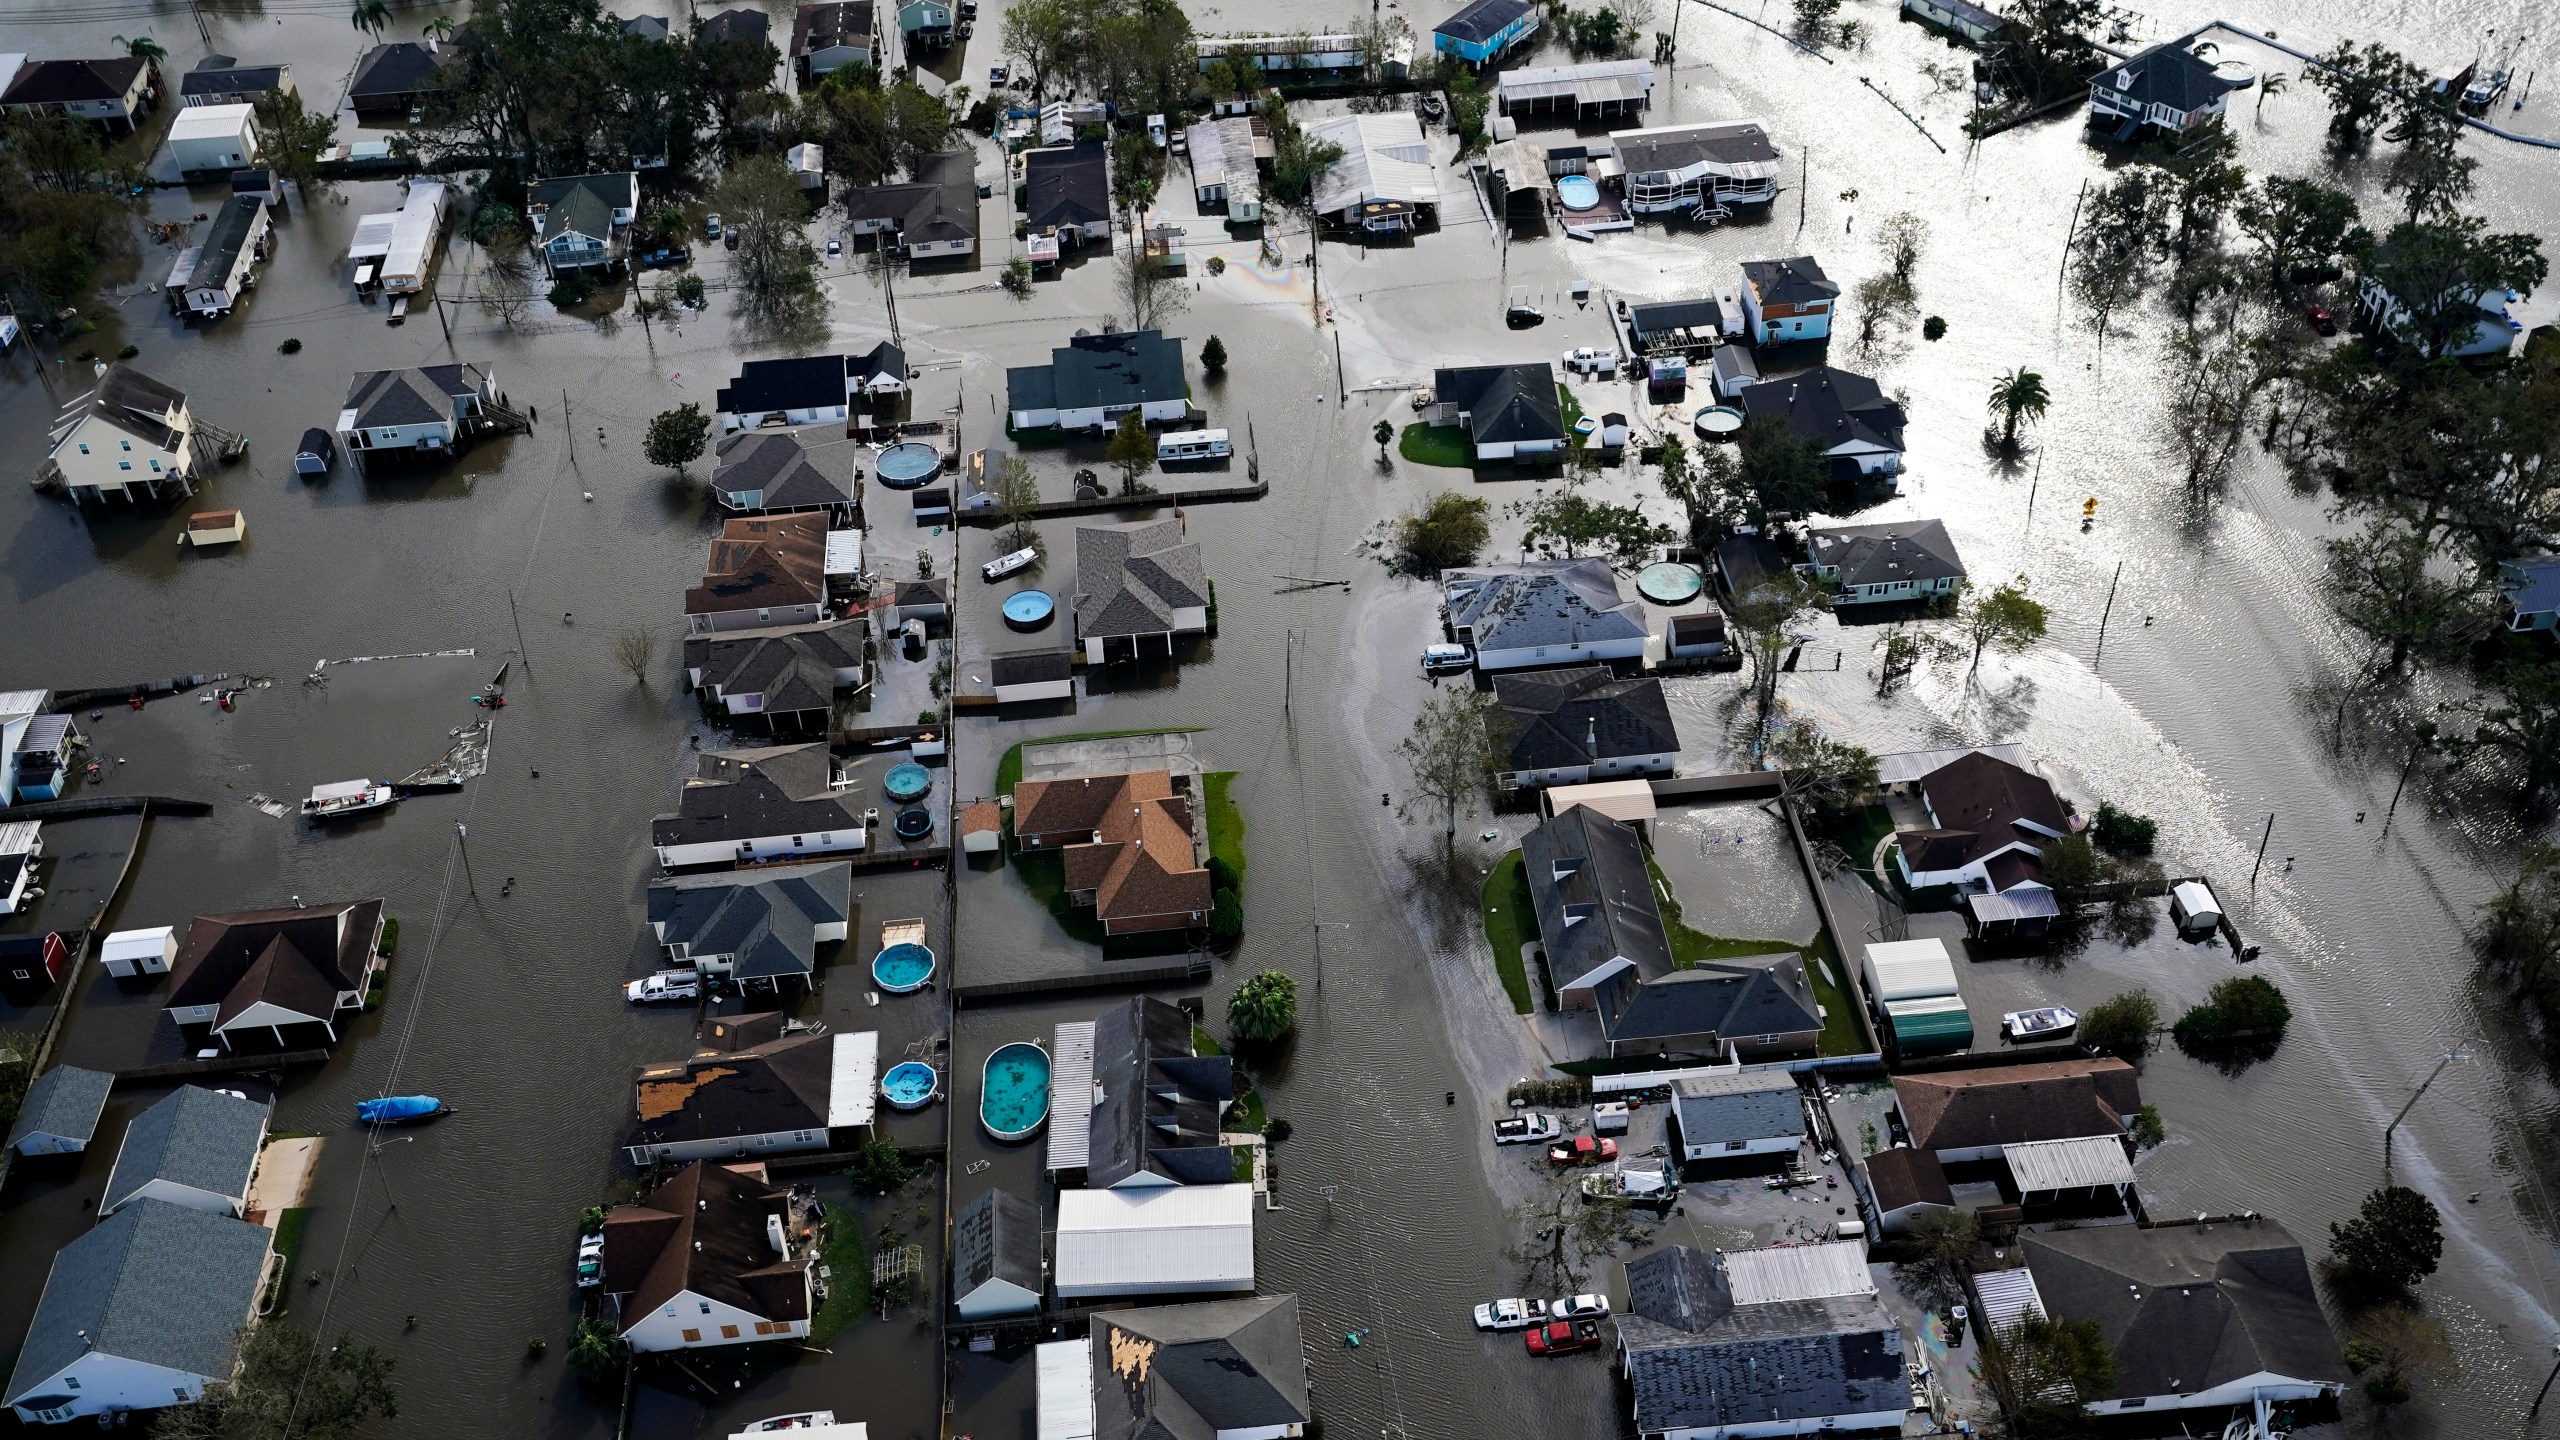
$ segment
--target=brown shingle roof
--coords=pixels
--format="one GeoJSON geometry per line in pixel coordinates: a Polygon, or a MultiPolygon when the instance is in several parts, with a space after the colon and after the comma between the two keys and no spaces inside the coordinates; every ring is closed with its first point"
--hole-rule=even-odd
{"type": "Polygon", "coordinates": [[[1186,797],[1168,796],[1117,804],[1098,818],[1098,841],[1068,847],[1065,852],[1065,884],[1070,891],[1094,890],[1097,917],[1106,920],[1204,912],[1210,907],[1212,886],[1206,869],[1197,862],[1191,836],[1191,809],[1186,797]]]}
{"type": "Polygon", "coordinates": [[[805,604],[824,604],[826,597],[824,566],[827,526],[824,518],[808,515],[742,517],[729,520],[713,543],[703,583],[686,591],[685,613],[692,615],[805,604]]]}
{"type": "Polygon", "coordinates": [[[1088,841],[1093,833],[1101,829],[1104,816],[1117,806],[1169,797],[1172,793],[1170,773],[1159,770],[1117,775],[1073,777],[1058,780],[1018,782],[1014,790],[1014,830],[1026,843],[1048,846],[1088,841]]]}
{"type": "Polygon", "coordinates": [[[1933,837],[1963,835],[1971,837],[1962,859],[1946,860],[1955,851],[1932,840],[1928,848],[1928,866],[1913,858],[1913,869],[1954,869],[2011,844],[2022,842],[2040,847],[2047,837],[2071,833],[2069,820],[2051,784],[2039,775],[1979,750],[1971,751],[1927,774],[1920,786],[1940,829],[1922,834],[1933,837]]]}
{"type": "Polygon", "coordinates": [[[334,1013],[338,994],[359,988],[382,909],[380,899],[318,906],[196,916],[190,925],[184,943],[171,968],[172,980],[166,1005],[170,1010],[217,1004],[217,1025],[259,1000],[271,1000],[287,1009],[325,1019],[334,1013]]]}
{"type": "Polygon", "coordinates": [[[625,1331],[686,1290],[776,1320],[805,1320],[809,1315],[806,1255],[790,1260],[773,1253],[765,1225],[768,1215],[786,1215],[784,1192],[727,1167],[697,1161],[635,1204],[616,1207],[605,1216],[603,1263],[605,1289],[628,1298],[621,1307],[625,1331]]]}
{"type": "Polygon", "coordinates": [[[2013,1143],[2118,1134],[2141,1106],[2134,1068],[2121,1059],[2108,1057],[1895,1077],[1893,1083],[1914,1147],[1932,1152],[1984,1148],[2013,1143]]]}
{"type": "Polygon", "coordinates": [[[1940,1163],[1931,1151],[1914,1147],[1897,1147],[1868,1155],[1863,1163],[1880,1213],[1889,1214],[1915,1204],[1931,1204],[1953,1208],[1954,1198],[1940,1163]]]}
{"type": "Polygon", "coordinates": [[[995,800],[980,800],[971,803],[962,810],[960,820],[960,832],[965,835],[1000,831],[1002,826],[1002,807],[995,800]]]}

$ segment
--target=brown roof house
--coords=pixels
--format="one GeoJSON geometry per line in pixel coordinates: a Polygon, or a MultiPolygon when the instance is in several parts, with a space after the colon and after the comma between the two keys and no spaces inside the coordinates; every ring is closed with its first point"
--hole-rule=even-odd
{"type": "Polygon", "coordinates": [[[166,1009],[192,1048],[215,1043],[228,1052],[273,1053],[335,1044],[339,1016],[360,1009],[370,976],[381,966],[382,900],[373,899],[327,905],[197,916],[171,968],[172,981],[166,1009]]]}
{"type": "Polygon", "coordinates": [[[634,1165],[828,1150],[853,1146],[868,1138],[874,1117],[878,1054],[877,1032],[845,1031],[824,1035],[787,1033],[777,1012],[708,1021],[699,1048],[685,1059],[642,1067],[634,1071],[634,1129],[624,1149],[634,1165]]]}
{"type": "Polygon", "coordinates": [[[1018,783],[1013,794],[1015,833],[1024,849],[1063,849],[1066,890],[1072,903],[1094,906],[1108,936],[1177,929],[1206,923],[1213,887],[1195,842],[1191,797],[1175,790],[1172,775],[1160,770],[1018,783]]]}
{"type": "Polygon", "coordinates": [[[1893,1081],[1901,1126],[1913,1148],[1931,1153],[1942,1163],[2005,1158],[2010,1146],[2097,1136],[2121,1137],[2137,1117],[2141,1104],[2134,1068],[2121,1059],[2105,1057],[1896,1077],[1893,1081]]]}
{"type": "Polygon", "coordinates": [[[1917,789],[1931,824],[1900,831],[1895,838],[1895,860],[1906,883],[1916,888],[1951,885],[1973,893],[2006,894],[2026,887],[2049,892],[2041,880],[2040,853],[2045,842],[2070,834],[2074,827],[2052,785],[2037,773],[1982,750],[1969,750],[1920,778],[1917,789]]]}
{"type": "Polygon", "coordinates": [[[828,618],[828,524],[822,513],[730,518],[712,544],[703,582],[685,591],[688,634],[723,630],[812,624],[828,618]]]}
{"type": "Polygon", "coordinates": [[[11,75],[0,75],[0,109],[15,113],[82,118],[112,131],[133,132],[157,93],[159,77],[153,64],[137,56],[99,59],[36,60],[23,63],[11,75]]]}
{"type": "Polygon", "coordinates": [[[615,1303],[620,1336],[634,1351],[655,1352],[806,1337],[814,1306],[811,1270],[816,1247],[791,1207],[788,1191],[767,1184],[760,1165],[731,1167],[696,1162],[633,1204],[616,1206],[606,1214],[603,1229],[603,1287],[615,1303]]]}

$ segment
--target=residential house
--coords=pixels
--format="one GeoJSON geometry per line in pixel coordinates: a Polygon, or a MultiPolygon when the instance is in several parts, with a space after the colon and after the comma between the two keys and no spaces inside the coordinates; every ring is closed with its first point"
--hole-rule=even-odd
{"type": "Polygon", "coordinates": [[[2372,274],[2390,270],[2397,241],[2387,237],[2380,242],[2357,281],[2355,318],[2364,327],[2412,346],[2423,353],[2464,359],[2507,355],[2525,326],[2513,312],[2521,297],[2511,286],[2522,283],[2522,275],[2470,275],[2446,287],[2432,313],[2422,319],[2412,313],[2408,298],[2395,295],[2372,274]]]}
{"type": "Polygon", "coordinates": [[[867,848],[868,833],[862,812],[838,780],[826,745],[813,743],[766,748],[703,752],[695,774],[680,790],[678,811],[652,820],[652,843],[661,868],[762,863],[818,855],[859,852],[867,848]]]}
{"type": "Polygon", "coordinates": [[[252,1323],[270,1259],[270,1231],[259,1224],[145,1198],[102,1220],[57,1252],[6,1388],[5,1401],[24,1422],[57,1424],[92,1416],[122,1424],[129,1413],[194,1403],[209,1385],[233,1378],[238,1334],[252,1323]]]}
{"type": "Polygon", "coordinates": [[[65,714],[41,714],[30,717],[5,757],[9,791],[17,803],[61,799],[71,777],[76,751],[88,743],[75,727],[72,716],[65,714]]]}
{"type": "Polygon", "coordinates": [[[1266,122],[1259,116],[1236,116],[1199,121],[1188,128],[1186,137],[1196,202],[1201,209],[1222,209],[1230,224],[1258,224],[1263,218],[1263,174],[1276,152],[1266,122]]]}
{"type": "Polygon", "coordinates": [[[2090,127],[2105,131],[2118,141],[2129,140],[2146,127],[2175,139],[2222,117],[2233,83],[2218,76],[2215,62],[2182,47],[2182,41],[2159,44],[2093,77],[2090,92],[2090,127]]]}
{"type": "Polygon", "coordinates": [[[1676,1156],[1686,1163],[1751,1161],[1758,1157],[1794,1157],[1807,1135],[1802,1094],[1791,1075],[1782,1070],[1737,1070],[1731,1073],[1693,1076],[1672,1082],[1672,1112],[1667,1122],[1676,1138],[1671,1141],[1676,1156]]]}
{"type": "Polygon", "coordinates": [[[901,349],[884,341],[862,356],[827,355],[743,362],[738,377],[715,394],[714,407],[722,433],[771,425],[802,426],[848,419],[854,410],[870,408],[905,391],[908,370],[901,349]]]}
{"type": "Polygon", "coordinates": [[[1744,1302],[1728,1272],[1729,1258],[1675,1244],[1626,1263],[1627,1306],[1615,1319],[1619,1363],[1632,1391],[1635,1430],[1646,1440],[1742,1440],[1833,1431],[1898,1430],[1912,1402],[1900,1330],[1872,1291],[1744,1302]]]}
{"type": "Polygon", "coordinates": [[[2083,1409],[2101,1415],[2135,1411],[2224,1412],[2253,1405],[2336,1398],[2351,1380],[2303,1249],[2273,1221],[2236,1217],[2217,1222],[2146,1227],[2111,1225],[2027,1234],[2020,1242],[2042,1309],[2053,1321],[2095,1321],[2117,1361],[2111,1385],[2083,1409]]]}
{"type": "Polygon", "coordinates": [[[192,494],[195,474],[213,460],[213,437],[200,434],[185,394],[122,362],[112,363],[91,390],[70,402],[52,423],[47,473],[58,475],[67,495],[76,502],[192,494]]]}
{"type": "Polygon", "coordinates": [[[360,57],[348,86],[347,104],[359,118],[406,112],[420,104],[428,94],[443,88],[440,57],[434,42],[403,42],[376,44],[360,57]]]}
{"type": "Polygon", "coordinates": [[[1086,240],[1110,241],[1112,224],[1107,155],[1102,141],[1084,141],[1029,150],[1022,156],[1025,200],[1021,218],[1031,236],[1049,238],[1071,250],[1086,240]]]}
{"type": "Polygon", "coordinates": [[[1991,754],[1971,750],[1934,769],[1918,781],[1920,802],[1930,822],[1929,827],[1900,830],[1895,837],[1895,861],[1907,885],[1917,888],[1951,885],[1978,892],[2007,893],[2031,886],[2043,890],[2040,857],[2045,843],[2070,833],[2074,828],[2051,784],[2035,772],[1991,754]]]}
{"type": "MultiPolygon", "coordinates": [[[[649,16],[642,16],[619,21],[622,34],[650,42],[667,42],[671,34],[671,24],[664,18],[649,16]]],[[[608,21],[618,20],[610,12],[607,16],[608,21]]]]}
{"type": "Polygon", "coordinates": [[[342,448],[363,463],[380,452],[407,452],[414,455],[448,455],[464,447],[499,407],[492,367],[472,361],[355,374],[334,428],[342,448]]]}
{"type": "Polygon", "coordinates": [[[1738,292],[1730,323],[1722,298],[1713,296],[1630,305],[1627,320],[1630,342],[1638,354],[1665,352],[1697,353],[1722,345],[1726,339],[1740,337],[1742,321],[1738,292]]]}
{"type": "Polygon", "coordinates": [[[922,53],[947,48],[957,39],[952,6],[942,0],[908,0],[897,8],[896,16],[904,47],[910,53],[922,53]]]}
{"type": "Polygon", "coordinates": [[[845,864],[761,867],[751,871],[678,876],[653,882],[646,893],[649,924],[669,960],[755,992],[807,991],[813,985],[819,945],[846,940],[852,911],[851,869],[845,864]]]}
{"type": "Polygon", "coordinates": [[[1088,1120],[1084,1185],[1094,1189],[1138,1189],[1168,1186],[1224,1185],[1235,1179],[1235,1153],[1223,1140],[1221,1120],[1233,1095],[1230,1057],[1196,1054],[1190,1015],[1172,1004],[1148,996],[1133,996],[1105,1011],[1093,1022],[1091,1043],[1093,1099],[1088,1120]]]}
{"type": "Polygon", "coordinates": [[[2025,1143],[2093,1136],[2122,1137],[2138,1116],[2142,1104],[2133,1067],[2118,1058],[2100,1057],[1894,1077],[1896,1123],[1913,1148],[1928,1151],[1943,1165],[2005,1158],[2005,1148],[2025,1143]]]}
{"type": "Polygon", "coordinates": [[[534,226],[534,242],[549,274],[556,278],[569,271],[618,269],[628,263],[632,231],[640,201],[639,175],[634,171],[549,178],[536,181],[528,191],[527,218],[534,226]]]}
{"type": "Polygon", "coordinates": [[[1776,197],[1780,167],[1777,152],[1762,124],[1753,120],[1704,124],[1684,124],[1611,132],[1610,140],[1623,175],[1623,189],[1629,208],[1638,214],[1693,210],[1701,207],[1768,204],[1776,197]]]}
{"type": "Polygon", "coordinates": [[[365,991],[382,963],[383,902],[379,898],[300,907],[195,916],[174,964],[165,1009],[192,1047],[218,1043],[226,1052],[288,1051],[334,1045],[340,1017],[361,1008],[365,991]]]}
{"type": "Polygon", "coordinates": [[[181,104],[188,107],[245,104],[254,105],[272,94],[296,94],[290,64],[242,65],[230,57],[209,54],[182,77],[180,89],[181,104]]]}
{"type": "Polygon", "coordinates": [[[446,188],[442,181],[412,178],[400,209],[360,216],[346,256],[353,285],[362,294],[377,288],[389,294],[414,294],[422,291],[440,239],[446,188]]]}
{"type": "Polygon", "coordinates": [[[267,166],[234,171],[228,179],[232,196],[255,198],[270,206],[281,206],[284,202],[282,180],[274,169],[267,166]]]}
{"type": "Polygon", "coordinates": [[[267,1104],[194,1085],[181,1086],[136,1116],[128,1125],[97,1210],[102,1218],[145,1199],[235,1217],[245,1216],[252,1179],[267,1135],[272,1112],[267,1104]]]}
{"type": "Polygon", "coordinates": [[[1869,1218],[1880,1234],[1904,1234],[1923,1213],[1956,1209],[1956,1202],[1942,1165],[1931,1151],[1908,1145],[1899,1145],[1867,1154],[1860,1163],[1858,1179],[1869,1218]]]}
{"type": "Polygon", "coordinates": [[[1072,1189],[1059,1192],[1053,1274],[1055,1293],[1062,1300],[1075,1301],[1124,1296],[1252,1292],[1255,1283],[1253,1217],[1257,1202],[1252,1184],[1238,1183],[1106,1189],[1072,1189]]]}
{"type": "Polygon", "coordinates": [[[1702,961],[1690,967],[1647,976],[1632,967],[1602,976],[1592,988],[1605,1052],[1609,1057],[1684,1054],[1736,1059],[1809,1054],[1817,1048],[1823,1021],[1800,955],[1792,951],[1702,961]]]}
{"type": "Polygon", "coordinates": [[[1577,806],[1541,822],[1522,837],[1523,862],[1545,956],[1561,1007],[1597,1007],[1600,987],[1613,975],[1630,973],[1640,980],[1671,974],[1674,967],[1668,936],[1654,895],[1642,840],[1633,828],[1585,806],[1577,806]]]}
{"type": "Polygon", "coordinates": [[[1566,445],[1567,432],[1554,373],[1548,361],[1515,364],[1442,368],[1434,371],[1433,402],[1423,411],[1426,424],[1459,426],[1466,431],[1471,456],[1478,461],[1559,456],[1566,445]]]}
{"type": "Polygon", "coordinates": [[[1500,72],[1496,78],[1496,105],[1501,114],[1521,116],[1547,112],[1566,114],[1578,121],[1618,118],[1648,109],[1655,68],[1649,59],[1627,58],[1548,66],[1526,66],[1500,72]]]}
{"type": "Polygon", "coordinates": [[[1043,1215],[1040,1207],[1004,1189],[992,1187],[959,1209],[952,1221],[953,1304],[964,1322],[1037,1313],[1046,1288],[1043,1215]]]}
{"type": "Polygon", "coordinates": [[[796,5],[790,55],[796,78],[803,88],[846,64],[880,68],[880,32],[874,0],[823,0],[796,5]]]}
{"type": "Polygon", "coordinates": [[[1548,559],[1447,570],[1442,575],[1444,625],[1451,640],[1472,647],[1480,672],[1640,659],[1650,638],[1639,602],[1622,597],[1616,575],[1605,559],[1548,559]]]}
{"type": "Polygon", "coordinates": [[[729,631],[687,636],[682,652],[688,686],[710,698],[726,716],[755,719],[773,734],[826,734],[833,718],[837,691],[864,687],[866,626],[859,618],[773,631],[729,631]]]}
{"type": "Polygon", "coordinates": [[[696,42],[705,45],[740,44],[763,45],[770,42],[770,22],[763,10],[741,7],[722,11],[708,18],[699,20],[696,29],[696,42]]]}
{"type": "Polygon", "coordinates": [[[1620,679],[1604,666],[1583,666],[1500,676],[1494,682],[1494,696],[1506,719],[1510,745],[1495,779],[1503,790],[1578,784],[1613,776],[1671,774],[1678,759],[1679,741],[1659,679],[1620,679]]]}
{"type": "Polygon", "coordinates": [[[1309,142],[1338,146],[1342,155],[1314,181],[1312,207],[1323,222],[1375,235],[1405,233],[1436,224],[1440,194],[1430,146],[1423,134],[1418,116],[1407,109],[1378,113],[1345,115],[1309,122],[1305,128],[1309,142]]]}
{"type": "Polygon", "coordinates": [[[1168,659],[1178,636],[1206,634],[1213,597],[1198,545],[1183,538],[1183,521],[1173,518],[1077,528],[1075,635],[1089,665],[1139,659],[1143,650],[1160,642],[1168,659]]]}
{"type": "Polygon", "coordinates": [[[1967,573],[1941,521],[1931,519],[1813,529],[1808,534],[1808,563],[1815,578],[1836,588],[1831,601],[1836,608],[1931,600],[1954,595],[1967,573]]]}
{"type": "Polygon", "coordinates": [[[708,1019],[699,1048],[683,1059],[635,1068],[633,1091],[635,1126],[623,1149],[634,1166],[847,1149],[869,1140],[874,1119],[878,1073],[878,1033],[842,1029],[831,1034],[787,1033],[779,1011],[708,1019]]]}
{"type": "Polygon", "coordinates": [[[844,356],[847,395],[856,414],[893,415],[907,393],[910,372],[902,350],[891,342],[881,341],[866,353],[844,356]]]}
{"type": "Polygon", "coordinates": [[[92,60],[33,60],[20,65],[0,93],[0,111],[47,116],[68,116],[83,119],[118,133],[135,132],[157,94],[158,75],[151,62],[134,56],[92,60]]]}
{"type": "Polygon", "coordinates": [[[833,525],[851,525],[859,504],[843,482],[814,463],[799,433],[786,430],[752,430],[724,434],[714,447],[715,466],[711,487],[724,510],[768,515],[819,512],[833,525]]]}
{"type": "Polygon", "coordinates": [[[2508,606],[2507,628],[2516,631],[2549,631],[2560,627],[2560,555],[2539,555],[2499,563],[2498,587],[2508,606]]]}
{"type": "Polygon", "coordinates": [[[993,655],[990,660],[990,683],[998,705],[1074,699],[1074,652],[1066,649],[1047,649],[993,655]]]}
{"type": "Polygon", "coordinates": [[[916,577],[897,581],[891,592],[891,602],[886,611],[887,622],[891,627],[902,626],[907,620],[923,620],[929,623],[947,621],[950,614],[950,585],[948,577],[921,578],[916,577]]]}
{"type": "Polygon", "coordinates": [[[843,203],[852,235],[880,235],[888,237],[913,261],[964,257],[975,251],[979,229],[979,207],[974,152],[961,148],[932,155],[917,164],[910,181],[872,186],[852,192],[843,203]]]}
{"type": "Polygon", "coordinates": [[[234,195],[217,213],[203,242],[182,252],[167,282],[171,303],[192,318],[209,319],[228,314],[256,283],[256,266],[266,258],[272,226],[268,206],[256,196],[234,195]]]}
{"type": "Polygon", "coordinates": [[[1479,67],[1489,64],[1538,28],[1540,18],[1538,7],[1530,0],[1472,0],[1433,29],[1433,49],[1479,67]]]}
{"type": "Polygon", "coordinates": [[[27,1089],[4,1147],[22,1158],[83,1152],[93,1137],[116,1076],[111,1073],[58,1064],[35,1079],[27,1089]]]}
{"type": "Polygon", "coordinates": [[[213,105],[190,104],[178,113],[167,136],[170,157],[183,177],[210,177],[247,167],[261,158],[261,139],[252,104],[244,102],[213,105]]]}
{"type": "Polygon", "coordinates": [[[602,1287],[614,1302],[620,1338],[635,1352],[650,1353],[807,1337],[815,1306],[812,1276],[816,1247],[805,1239],[787,1191],[765,1181],[761,1166],[731,1168],[697,1161],[634,1202],[609,1209],[603,1225],[602,1287]]]}
{"type": "Polygon", "coordinates": [[[1744,261],[1740,268],[1742,278],[1738,293],[1743,312],[1746,335],[1753,344],[1775,344],[1826,339],[1830,334],[1834,305],[1841,291],[1810,255],[1782,259],[1744,261]]]}
{"type": "Polygon", "coordinates": [[[1902,0],[1901,12],[1979,46],[1986,44],[2001,34],[2007,23],[2004,18],[1988,9],[1965,0],[1902,0]]]}
{"type": "Polygon", "coordinates": [[[703,582],[686,590],[684,604],[689,634],[815,624],[829,619],[830,581],[829,527],[825,515],[815,513],[743,516],[725,521],[721,535],[712,542],[703,582]]]}
{"type": "Polygon", "coordinates": [[[43,891],[36,885],[37,869],[43,855],[42,826],[40,821],[0,821],[0,915],[14,914],[29,901],[42,895],[43,891]]]}
{"type": "Polygon", "coordinates": [[[1900,404],[1884,394],[1871,378],[1825,365],[1806,372],[1747,386],[1737,399],[1749,418],[1773,417],[1829,464],[1836,480],[1884,479],[1889,489],[1902,468],[1906,415],[1900,404]]]}
{"type": "MultiPolygon", "coordinates": [[[[1370,55],[1362,36],[1346,32],[1323,33],[1201,35],[1195,41],[1198,69],[1205,74],[1223,59],[1241,67],[1249,65],[1262,72],[1359,71],[1366,69],[1370,55]]],[[[1388,44],[1389,53],[1382,71],[1397,65],[1396,51],[1401,51],[1402,64],[1409,66],[1412,52],[1411,34],[1400,30],[1396,40],[1388,44]]]]}
{"type": "Polygon", "coordinates": [[[1017,784],[1014,794],[1017,839],[1026,848],[1063,849],[1064,887],[1070,904],[1093,907],[1108,936],[1183,929],[1205,925],[1212,900],[1212,882],[1198,852],[1191,796],[1176,792],[1168,772],[1157,770],[1017,784]],[[1059,827],[1079,820],[1084,828],[1069,831],[1059,827]]]}
{"type": "Polygon", "coordinates": [[[1054,427],[1070,431],[1105,431],[1134,411],[1148,424],[1179,422],[1189,417],[1190,405],[1183,373],[1182,341],[1148,330],[1076,335],[1066,346],[1053,348],[1051,363],[1006,369],[1008,423],[1016,432],[1054,427]]]}
{"type": "Polygon", "coordinates": [[[1312,1399],[1297,1296],[1285,1294],[1100,1312],[1093,1317],[1088,1337],[1042,1344],[1038,1352],[1038,1402],[1043,1440],[1069,1433],[1086,1436],[1147,1437],[1151,1440],[1280,1440],[1309,1433],[1312,1399]]]}

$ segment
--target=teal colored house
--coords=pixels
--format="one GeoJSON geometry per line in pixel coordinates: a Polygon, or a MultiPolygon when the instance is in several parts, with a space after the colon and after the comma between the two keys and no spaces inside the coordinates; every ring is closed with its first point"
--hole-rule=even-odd
{"type": "Polygon", "coordinates": [[[1505,50],[1535,30],[1540,18],[1532,0],[1474,0],[1434,29],[1434,49],[1476,65],[1484,65],[1499,57],[1505,50]]]}
{"type": "Polygon", "coordinates": [[[911,0],[897,10],[899,28],[911,43],[926,44],[949,44],[953,38],[953,14],[951,6],[936,0],[911,0]]]}

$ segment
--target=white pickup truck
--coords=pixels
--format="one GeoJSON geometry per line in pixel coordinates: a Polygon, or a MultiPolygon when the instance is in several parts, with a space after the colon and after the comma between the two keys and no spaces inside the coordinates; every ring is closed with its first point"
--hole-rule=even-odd
{"type": "Polygon", "coordinates": [[[700,993],[700,981],[697,972],[690,970],[665,970],[625,984],[626,1001],[633,1004],[667,1003],[696,1000],[700,993]]]}
{"type": "Polygon", "coordinates": [[[1561,365],[1570,372],[1595,376],[1615,373],[1618,368],[1618,361],[1615,353],[1590,347],[1580,347],[1561,356],[1561,365]]]}

